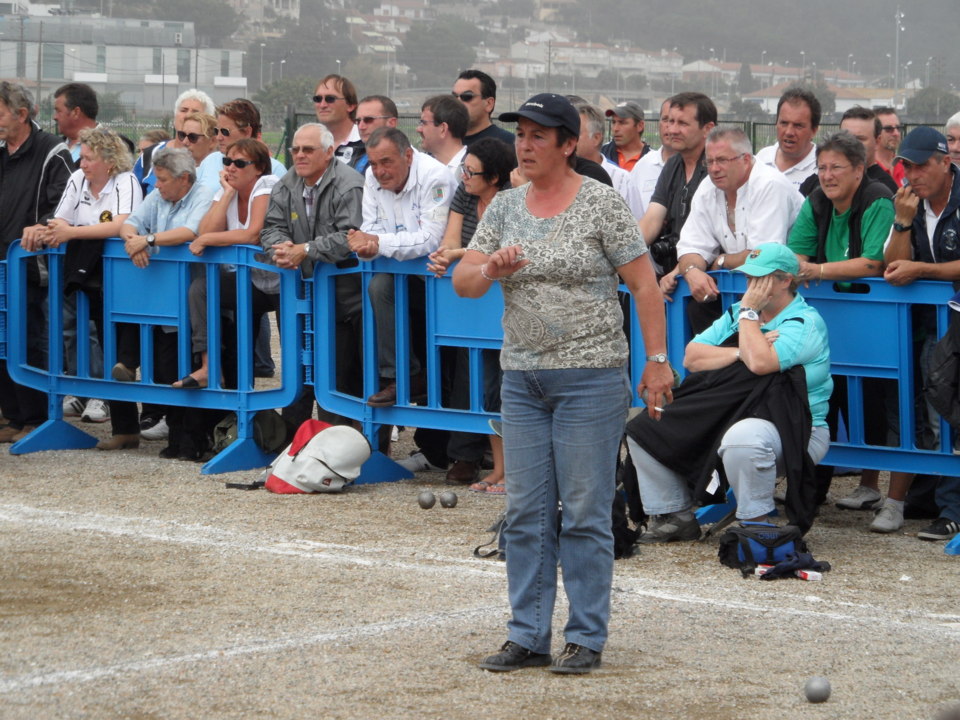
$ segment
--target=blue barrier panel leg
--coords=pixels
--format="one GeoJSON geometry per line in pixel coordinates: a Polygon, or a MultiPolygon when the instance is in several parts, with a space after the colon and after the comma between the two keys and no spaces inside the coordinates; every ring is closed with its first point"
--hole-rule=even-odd
{"type": "Polygon", "coordinates": [[[730,513],[736,509],[737,505],[732,490],[728,490],[726,496],[726,502],[702,507],[695,512],[695,516],[701,525],[714,523],[720,521],[730,513]]]}
{"type": "Polygon", "coordinates": [[[80,449],[87,449],[95,447],[97,443],[97,439],[61,419],[52,419],[46,421],[21,440],[13,444],[10,449],[10,454],[16,455],[49,450],[80,449]]]}
{"type": "Polygon", "coordinates": [[[403,479],[414,478],[414,474],[379,451],[374,451],[371,456],[362,467],[360,476],[355,480],[353,484],[365,484],[385,482],[393,482],[403,479]]]}
{"type": "Polygon", "coordinates": [[[944,550],[945,554],[952,555],[960,555],[960,534],[957,534],[947,543],[944,550]]]}
{"type": "Polygon", "coordinates": [[[276,456],[267,453],[262,450],[253,438],[246,438],[237,440],[202,466],[201,474],[214,474],[262,468],[268,466],[276,456]]]}

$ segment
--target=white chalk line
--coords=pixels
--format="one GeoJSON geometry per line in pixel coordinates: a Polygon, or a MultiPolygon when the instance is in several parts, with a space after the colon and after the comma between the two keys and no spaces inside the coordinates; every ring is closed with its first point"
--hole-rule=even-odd
{"type": "Polygon", "coordinates": [[[261,654],[275,653],[318,645],[380,637],[394,632],[422,628],[434,630],[442,625],[467,621],[490,615],[503,615],[504,609],[500,607],[485,606],[465,610],[413,616],[391,621],[344,628],[337,631],[290,637],[274,640],[264,640],[190,653],[74,670],[35,673],[0,679],[0,694],[7,694],[49,685],[80,684],[133,673],[141,675],[149,671],[164,671],[184,664],[217,662],[226,659],[261,654]]]}
{"type": "MultiPolygon", "coordinates": [[[[386,567],[445,575],[468,572],[503,579],[503,565],[480,568],[470,559],[417,555],[428,562],[402,561],[368,556],[389,551],[341,544],[321,543],[299,539],[263,543],[263,537],[216,528],[141,517],[120,517],[44,509],[21,505],[0,505],[0,522],[12,525],[39,526],[65,532],[79,531],[216,548],[248,554],[254,552],[356,565],[386,567]]],[[[56,683],[81,683],[121,674],[163,669],[170,666],[261,653],[277,652],[303,646],[386,634],[415,627],[438,625],[466,617],[505,614],[503,607],[486,607],[421,616],[280,640],[264,640],[188,654],[77,670],[46,672],[0,679],[0,694],[56,683]]],[[[866,604],[860,605],[810,596],[810,600],[861,612],[845,612],[827,607],[820,609],[791,608],[784,605],[785,597],[778,598],[775,610],[778,614],[813,617],[844,623],[854,622],[901,631],[960,635],[960,627],[945,621],[960,620],[960,616],[933,613],[893,618],[887,609],[866,604]]],[[[668,602],[708,606],[766,616],[773,610],[768,599],[761,597],[755,602],[697,595],[696,588],[685,583],[659,584],[617,577],[615,600],[648,598],[668,602]]]]}
{"type": "Polygon", "coordinates": [[[275,541],[265,541],[263,537],[204,525],[188,524],[154,518],[113,516],[46,509],[16,504],[0,504],[0,522],[15,525],[38,526],[65,532],[85,531],[90,533],[197,546],[237,552],[287,556],[334,563],[408,570],[447,575],[452,564],[459,573],[504,579],[505,573],[502,564],[495,565],[478,559],[454,559],[417,552],[417,562],[384,557],[397,551],[340,544],[323,543],[296,538],[282,538],[275,541]]]}

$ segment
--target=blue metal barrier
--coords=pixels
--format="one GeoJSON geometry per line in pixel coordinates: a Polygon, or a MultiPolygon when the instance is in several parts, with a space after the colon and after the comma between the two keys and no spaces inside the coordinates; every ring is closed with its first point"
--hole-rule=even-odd
{"type": "Polygon", "coordinates": [[[254,259],[259,249],[246,245],[206,249],[202,258],[193,257],[186,246],[162,248],[144,269],[134,267],[119,239],[107,241],[104,252],[104,377],[93,377],[89,371],[89,307],[85,294],[78,293],[77,334],[77,375],[64,374],[63,321],[63,248],[28,254],[17,242],[9,250],[7,262],[8,297],[11,308],[23,307],[26,300],[26,260],[39,254],[45,257],[49,273],[47,299],[49,306],[48,367],[32,367],[27,360],[27,329],[22,312],[9,312],[7,365],[13,381],[48,393],[48,420],[10,449],[13,455],[43,450],[94,447],[96,439],[62,419],[62,397],[69,394],[104,399],[234,411],[238,419],[238,439],[203,466],[202,473],[216,473],[264,466],[272,460],[253,441],[253,417],[257,411],[287,406],[303,391],[303,366],[310,360],[302,355],[302,317],[310,311],[308,302],[298,299],[299,272],[282,270],[254,259]],[[191,371],[191,347],[188,298],[192,267],[206,273],[210,379],[208,389],[184,390],[153,382],[153,327],[172,326],[178,330],[178,378],[191,371]],[[266,390],[255,390],[251,363],[253,340],[250,272],[255,267],[278,274],[279,286],[282,387],[266,390]],[[236,265],[237,279],[236,323],[238,347],[237,390],[220,387],[220,264],[236,265]],[[130,383],[113,381],[108,375],[117,358],[117,326],[121,322],[140,326],[142,382],[130,383]]]}

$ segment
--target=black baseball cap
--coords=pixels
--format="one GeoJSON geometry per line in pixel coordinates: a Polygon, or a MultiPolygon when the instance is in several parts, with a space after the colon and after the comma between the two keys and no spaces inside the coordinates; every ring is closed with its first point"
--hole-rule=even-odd
{"type": "Polygon", "coordinates": [[[563,127],[579,137],[580,129],[580,115],[568,99],[563,96],[551,93],[541,93],[530,98],[515,111],[500,114],[499,120],[503,122],[517,122],[522,116],[546,127],[563,127]]]}
{"type": "Polygon", "coordinates": [[[937,152],[946,155],[948,151],[947,141],[944,135],[933,128],[922,126],[914,129],[904,138],[897,152],[896,157],[901,158],[918,165],[926,163],[933,153],[937,152]]]}

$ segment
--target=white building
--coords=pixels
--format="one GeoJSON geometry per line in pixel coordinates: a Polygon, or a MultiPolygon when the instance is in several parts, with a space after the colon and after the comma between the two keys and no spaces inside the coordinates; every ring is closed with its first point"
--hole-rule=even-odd
{"type": "Polygon", "coordinates": [[[239,50],[197,47],[193,23],[77,16],[0,16],[0,78],[24,84],[40,102],[62,84],[73,81],[87,83],[98,92],[119,93],[122,101],[148,113],[172,112],[172,104],[180,92],[192,87],[203,88],[217,103],[247,94],[247,82],[242,70],[243,52],[239,50]]]}

